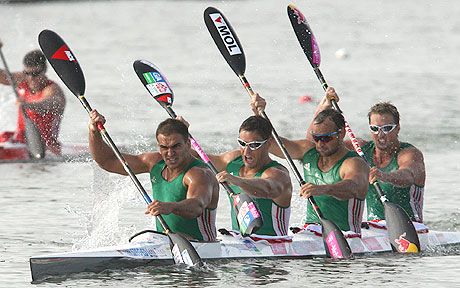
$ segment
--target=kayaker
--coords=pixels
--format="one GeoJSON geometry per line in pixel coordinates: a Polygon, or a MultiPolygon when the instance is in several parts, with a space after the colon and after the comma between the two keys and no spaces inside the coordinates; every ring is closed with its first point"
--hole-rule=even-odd
{"type": "MultiPolygon", "coordinates": [[[[216,177],[219,182],[228,182],[236,194],[247,193],[254,201],[261,212],[264,224],[256,232],[257,235],[277,236],[284,236],[288,234],[291,206],[292,186],[288,170],[281,164],[271,159],[268,152],[268,148],[274,140],[271,135],[272,128],[269,122],[265,119],[259,116],[251,116],[242,123],[239,128],[239,134],[236,140],[240,148],[217,155],[212,155],[208,154],[208,156],[219,172],[216,177]]],[[[232,230],[239,230],[238,222],[236,216],[235,210],[232,204],[233,199],[229,197],[231,210],[232,230]]]]}
{"type": "MultiPolygon", "coordinates": [[[[410,143],[399,141],[400,121],[400,116],[396,107],[392,104],[388,102],[381,102],[372,106],[368,113],[368,118],[371,141],[366,141],[358,139],[366,158],[374,168],[370,168],[369,183],[379,182],[388,200],[401,206],[406,212],[412,221],[423,223],[423,204],[425,180],[426,176],[424,160],[422,152],[410,143]]],[[[379,198],[379,196],[373,185],[369,185],[367,197],[366,198],[368,215],[366,219],[376,224],[385,219],[384,212],[384,207],[379,198]]],[[[347,145],[352,148],[352,144],[349,140],[347,145]]]]}
{"type": "MultiPolygon", "coordinates": [[[[40,50],[33,50],[25,55],[23,60],[24,70],[20,72],[11,73],[19,96],[18,105],[22,105],[30,119],[34,122],[40,133],[48,150],[57,155],[61,155],[61,144],[58,140],[60,126],[66,102],[62,89],[54,82],[48,79],[45,74],[47,69],[46,58],[40,50]]],[[[25,143],[25,128],[23,116],[19,106],[17,125],[16,131],[8,131],[0,133],[0,142],[4,142],[8,141],[13,142],[25,143]]],[[[0,68],[0,83],[6,85],[11,85],[6,72],[0,68]]],[[[0,40],[0,49],[3,43],[0,40]]]]}
{"type": "MultiPolygon", "coordinates": [[[[168,119],[160,123],[156,131],[156,138],[158,143],[159,151],[139,154],[138,155],[122,154],[135,174],[150,173],[150,179],[152,187],[153,202],[148,207],[145,213],[155,216],[161,214],[172,231],[179,233],[192,240],[205,241],[214,241],[216,237],[216,229],[215,224],[217,207],[219,195],[219,187],[214,175],[204,163],[191,154],[191,147],[187,126],[179,120],[173,119],[168,119]]],[[[127,175],[123,167],[110,148],[103,140],[96,126],[98,122],[105,123],[105,118],[95,110],[90,113],[89,134],[89,148],[94,159],[102,169],[122,175],[127,175]]],[[[162,227],[157,220],[156,225],[157,231],[163,231],[162,227]]]]}
{"type": "MultiPolygon", "coordinates": [[[[360,236],[362,216],[368,183],[369,169],[365,162],[354,152],[346,148],[343,140],[345,135],[343,115],[332,109],[318,109],[307,131],[306,138],[298,140],[290,140],[282,137],[282,140],[291,157],[298,160],[302,161],[306,183],[300,188],[300,197],[307,198],[313,195],[325,218],[333,222],[350,237],[360,236]]],[[[308,202],[306,216],[304,220],[305,228],[321,234],[320,221],[313,209],[310,202],[308,202]]],[[[251,98],[251,106],[256,115],[265,109],[266,105],[265,99],[256,94],[251,98]]],[[[329,88],[320,106],[330,105],[330,100],[337,97],[333,88],[329,88]]],[[[279,157],[285,158],[277,145],[273,143],[269,147],[269,152],[279,157]]]]}

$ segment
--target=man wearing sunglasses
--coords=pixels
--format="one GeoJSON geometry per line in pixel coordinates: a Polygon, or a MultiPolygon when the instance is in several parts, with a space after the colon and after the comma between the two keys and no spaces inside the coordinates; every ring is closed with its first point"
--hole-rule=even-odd
{"type": "MultiPolygon", "coordinates": [[[[228,182],[236,194],[245,193],[249,195],[254,201],[262,214],[264,225],[256,231],[258,235],[279,236],[284,236],[288,233],[291,208],[292,185],[288,170],[283,166],[270,158],[268,150],[274,141],[271,135],[272,128],[269,122],[265,119],[259,116],[251,116],[242,123],[239,129],[239,134],[236,141],[239,146],[239,149],[226,152],[220,155],[208,155],[210,159],[219,172],[216,177],[219,182],[228,182]]],[[[239,230],[238,223],[235,211],[231,203],[231,208],[232,230],[239,230]]],[[[232,203],[233,199],[228,197],[232,203]]]]}
{"type": "MultiPolygon", "coordinates": [[[[172,231],[182,234],[188,238],[200,241],[216,241],[216,229],[215,225],[217,204],[219,199],[219,185],[214,175],[204,162],[194,157],[191,153],[192,149],[187,126],[181,121],[174,119],[167,119],[159,124],[156,131],[156,135],[159,151],[143,153],[135,155],[122,153],[124,157],[134,174],[149,173],[152,190],[153,202],[149,204],[145,213],[154,216],[161,215],[172,231]]],[[[102,169],[122,175],[128,175],[111,149],[103,140],[97,126],[98,122],[105,124],[105,117],[94,110],[90,112],[89,135],[89,148],[94,159],[102,169]]],[[[164,231],[158,219],[156,225],[157,231],[164,231]]]]}
{"type": "MultiPolygon", "coordinates": [[[[423,223],[423,201],[424,187],[426,175],[424,161],[422,152],[409,143],[399,141],[398,135],[400,130],[400,116],[396,107],[388,102],[382,102],[376,104],[370,108],[368,115],[369,127],[372,140],[367,142],[360,138],[360,144],[367,160],[370,162],[372,167],[370,171],[369,182],[373,183],[378,180],[388,200],[401,206],[413,221],[423,223]]],[[[384,220],[384,207],[373,185],[369,185],[369,188],[366,200],[367,201],[368,219],[377,224],[380,220],[384,220]]]]}
{"type": "MultiPolygon", "coordinates": [[[[325,218],[333,222],[343,231],[351,231],[347,234],[359,237],[361,230],[361,224],[365,198],[367,193],[369,169],[365,162],[354,152],[346,148],[343,140],[345,135],[345,122],[343,116],[334,109],[318,109],[310,125],[305,139],[297,140],[281,139],[292,158],[302,161],[304,170],[305,183],[300,190],[300,197],[307,198],[313,196],[325,218]]],[[[306,228],[318,232],[318,227],[310,224],[319,224],[320,221],[309,201],[307,207],[307,212],[304,222],[306,228]]],[[[266,103],[263,98],[256,94],[251,99],[251,107],[256,114],[265,109],[266,103]]],[[[337,97],[333,88],[329,87],[326,92],[326,96],[322,101],[320,107],[330,105],[330,100],[337,97]]],[[[269,146],[269,152],[279,157],[285,158],[278,146],[274,144],[269,146]]]]}
{"type": "MultiPolygon", "coordinates": [[[[24,68],[23,72],[18,72],[12,73],[12,77],[19,96],[18,104],[23,106],[28,116],[34,123],[37,127],[48,150],[55,154],[60,155],[61,151],[61,145],[58,139],[60,126],[66,102],[63,92],[59,86],[54,82],[48,79],[45,74],[47,67],[45,57],[40,50],[35,50],[26,54],[23,60],[24,68]]],[[[0,141],[5,142],[7,141],[25,143],[25,128],[23,116],[19,108],[18,113],[18,118],[16,131],[12,132],[9,131],[0,133],[0,141]]],[[[6,71],[0,69],[0,83],[6,85],[12,85],[8,79],[6,71]]],[[[3,46],[0,40],[0,48],[3,46]]]]}

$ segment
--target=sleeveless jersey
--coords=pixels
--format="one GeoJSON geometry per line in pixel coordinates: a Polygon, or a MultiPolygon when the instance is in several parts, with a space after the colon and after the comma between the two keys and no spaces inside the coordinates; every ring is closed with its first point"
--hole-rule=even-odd
{"type": "MultiPolygon", "coordinates": [[[[275,203],[272,199],[266,198],[260,198],[252,196],[251,197],[259,209],[261,213],[264,224],[257,230],[257,234],[275,236],[287,235],[289,226],[289,221],[291,209],[290,206],[286,207],[282,207],[275,203]]],[[[244,166],[244,163],[241,155],[229,163],[226,168],[226,171],[232,175],[239,176],[240,169],[244,166]]],[[[235,230],[239,230],[239,227],[235,210],[233,206],[233,199],[229,196],[231,209],[232,229],[235,230]]],[[[275,161],[271,161],[255,174],[254,178],[260,178],[264,171],[272,167],[283,166],[275,161]]],[[[239,186],[233,185],[230,186],[236,194],[245,193],[239,186]]]]}
{"type": "MultiPolygon", "coordinates": [[[[397,187],[389,183],[383,182],[379,182],[386,197],[391,202],[400,205],[406,212],[413,221],[423,222],[423,216],[422,212],[423,208],[423,201],[424,187],[421,187],[414,184],[408,187],[397,187]]],[[[368,192],[366,198],[367,206],[368,220],[385,219],[384,214],[384,207],[380,200],[379,196],[373,185],[369,185],[368,192]]],[[[385,172],[389,172],[397,170],[399,167],[397,160],[399,154],[403,149],[413,147],[415,146],[401,141],[399,150],[395,153],[387,166],[379,169],[385,172]]],[[[373,167],[374,165],[373,157],[375,149],[375,145],[373,141],[369,141],[362,148],[366,158],[373,167]]]]}
{"type": "MultiPolygon", "coordinates": [[[[30,109],[25,109],[28,116],[34,123],[38,129],[46,146],[50,148],[53,152],[55,151],[60,152],[60,144],[57,139],[59,133],[60,125],[62,118],[62,113],[54,109],[44,112],[35,111],[30,109]]],[[[22,82],[18,84],[17,89],[19,96],[27,102],[33,102],[40,101],[44,97],[43,93],[43,89],[40,91],[33,94],[30,88],[26,82],[22,82]]],[[[18,114],[18,121],[15,139],[17,141],[25,143],[25,126],[22,113],[19,109],[18,114]]],[[[54,83],[53,81],[47,80],[46,87],[54,83]]]]}
{"type": "MultiPolygon", "coordinates": [[[[176,215],[172,213],[168,215],[161,215],[173,232],[186,234],[199,241],[215,241],[216,237],[216,229],[215,225],[216,215],[216,209],[209,209],[205,208],[202,214],[198,218],[189,219],[176,215]]],[[[205,164],[201,160],[195,159],[184,171],[175,178],[169,182],[163,178],[162,173],[166,166],[164,160],[162,160],[152,167],[150,174],[150,178],[152,186],[152,194],[154,199],[163,202],[178,202],[186,199],[187,189],[183,184],[183,177],[187,171],[196,166],[201,167],[205,167],[205,164]]],[[[156,219],[156,225],[157,231],[163,232],[164,231],[159,221],[156,219]]]]}
{"type": "MultiPolygon", "coordinates": [[[[364,200],[353,198],[345,200],[341,200],[329,195],[322,195],[318,196],[313,196],[320,209],[325,219],[332,221],[343,231],[352,231],[359,234],[361,230],[362,215],[364,206],[364,200]]],[[[304,154],[302,163],[303,163],[305,181],[316,185],[333,184],[343,180],[341,179],[339,171],[343,163],[348,158],[359,156],[354,151],[350,151],[333,166],[329,171],[325,172],[321,171],[318,165],[320,155],[314,147],[304,154]]],[[[315,223],[320,224],[320,220],[309,201],[307,204],[307,213],[305,219],[305,223],[315,223]]]]}

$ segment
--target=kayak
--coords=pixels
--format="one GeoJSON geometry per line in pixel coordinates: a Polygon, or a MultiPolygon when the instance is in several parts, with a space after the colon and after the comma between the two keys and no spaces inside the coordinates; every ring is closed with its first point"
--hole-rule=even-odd
{"type": "Polygon", "coordinates": [[[61,150],[63,155],[59,156],[52,154],[54,153],[47,152],[44,159],[34,159],[30,157],[28,152],[27,145],[22,143],[0,142],[0,163],[13,163],[36,162],[53,162],[76,161],[81,161],[85,160],[90,156],[88,146],[87,144],[63,144],[61,150]]]}
{"type": "MultiPolygon", "coordinates": [[[[171,253],[169,241],[166,235],[151,230],[147,230],[139,233],[127,243],[121,245],[69,252],[30,257],[30,268],[33,281],[41,281],[47,278],[56,276],[61,277],[76,273],[87,272],[97,273],[109,269],[116,269],[131,268],[143,266],[161,266],[175,264],[171,253]]],[[[243,237],[235,233],[226,233],[229,235],[220,235],[217,242],[192,242],[201,258],[206,262],[223,259],[242,259],[269,258],[300,259],[318,257],[326,257],[322,237],[309,231],[303,231],[294,235],[279,237],[243,237]]],[[[352,250],[355,255],[370,253],[391,252],[391,248],[386,230],[371,228],[363,229],[361,238],[357,237],[347,239],[352,250]]],[[[436,247],[460,244],[460,232],[430,231],[419,235],[422,252],[436,247]]],[[[404,245],[403,238],[400,245],[404,245]]]]}

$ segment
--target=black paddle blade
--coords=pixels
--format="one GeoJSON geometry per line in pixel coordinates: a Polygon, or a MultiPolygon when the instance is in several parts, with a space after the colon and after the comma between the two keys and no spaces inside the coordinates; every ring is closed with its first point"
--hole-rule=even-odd
{"type": "Polygon", "coordinates": [[[39,35],[38,39],[41,49],[45,55],[45,56],[57,74],[72,93],[77,96],[83,96],[85,92],[85,81],[83,73],[76,58],[70,49],[61,37],[51,30],[43,30],[39,35]]]}
{"type": "Polygon", "coordinates": [[[353,254],[349,245],[342,233],[342,231],[338,228],[336,224],[326,219],[321,219],[322,231],[323,240],[326,252],[326,256],[335,259],[348,259],[353,258],[353,254]]]}
{"type": "Polygon", "coordinates": [[[175,233],[169,232],[168,236],[170,240],[171,249],[174,259],[175,263],[178,264],[183,263],[189,266],[196,266],[200,267],[204,265],[201,259],[196,250],[190,242],[181,235],[175,233]]]}
{"type": "Polygon", "coordinates": [[[244,193],[240,193],[233,197],[233,204],[235,208],[237,218],[239,225],[240,231],[242,235],[249,235],[255,233],[263,225],[263,221],[262,216],[253,200],[248,195],[244,193]]]}
{"type": "Polygon", "coordinates": [[[406,212],[398,205],[394,203],[388,202],[384,202],[384,210],[386,223],[388,234],[393,251],[401,253],[420,253],[420,244],[418,236],[412,222],[406,212]]]}
{"type": "Polygon", "coordinates": [[[312,66],[319,66],[321,60],[319,47],[311,29],[306,19],[302,13],[291,3],[287,8],[287,13],[295,33],[300,44],[304,52],[312,66]]]}
{"type": "Polygon", "coordinates": [[[239,76],[244,75],[246,66],[244,52],[236,34],[229,22],[219,10],[213,7],[207,7],[204,12],[204,19],[206,26],[219,50],[234,72],[239,76]]]}
{"type": "MultiPolygon", "coordinates": [[[[25,137],[28,148],[29,156],[35,159],[40,159],[44,158],[45,154],[45,145],[38,129],[33,122],[29,117],[25,116],[24,118],[25,126],[25,137]]],[[[25,110],[24,112],[23,116],[25,114],[25,110]]]]}
{"type": "Polygon", "coordinates": [[[158,101],[161,105],[172,106],[174,98],[172,89],[167,79],[159,70],[154,64],[144,60],[137,60],[133,63],[133,67],[138,77],[142,83],[154,99],[158,101]]]}

